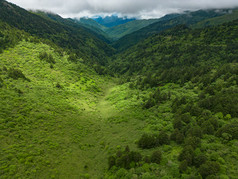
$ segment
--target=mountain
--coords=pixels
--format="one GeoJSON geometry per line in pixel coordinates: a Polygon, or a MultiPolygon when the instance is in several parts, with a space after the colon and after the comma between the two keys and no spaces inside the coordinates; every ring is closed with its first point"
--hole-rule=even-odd
{"type": "MultiPolygon", "coordinates": [[[[71,19],[64,19],[57,15],[43,12],[37,12],[31,13],[4,1],[0,0],[0,137],[0,178],[103,178],[107,179],[134,178],[238,178],[238,153],[237,149],[238,133],[238,42],[238,20],[230,21],[234,17],[229,17],[223,12],[224,17],[220,16],[199,21],[203,24],[198,28],[193,27],[197,24],[188,25],[180,24],[152,35],[120,53],[114,54],[114,49],[100,39],[94,31],[81,26],[71,19]],[[215,23],[211,26],[203,27],[205,20],[215,23]],[[216,18],[220,21],[226,22],[217,26],[216,18]],[[68,39],[63,45],[58,42],[68,39]],[[110,56],[105,51],[112,50],[110,56]],[[105,60],[105,64],[98,64],[105,60]]],[[[179,17],[181,15],[174,15],[168,22],[179,17]]],[[[198,18],[190,19],[194,23],[198,18]]]]}
{"type": "MultiPolygon", "coordinates": [[[[148,118],[149,123],[141,137],[136,142],[138,148],[148,150],[154,150],[154,152],[147,162],[157,163],[160,166],[164,166],[163,161],[167,164],[169,157],[174,165],[174,171],[167,171],[166,176],[171,176],[168,178],[198,177],[207,178],[211,176],[219,176],[223,174],[232,178],[237,175],[237,171],[230,166],[238,165],[231,155],[223,156],[224,150],[233,151],[224,141],[230,141],[234,148],[238,138],[237,128],[238,126],[238,94],[237,96],[238,88],[238,35],[237,31],[238,27],[238,19],[231,22],[216,26],[199,29],[193,29],[185,25],[180,25],[149,37],[134,46],[115,56],[110,67],[114,73],[122,75],[125,83],[133,90],[138,90],[137,100],[143,99],[141,108],[145,111],[153,111],[157,117],[148,114],[148,118]],[[221,171],[223,165],[227,166],[234,175],[221,171]],[[223,158],[225,162],[220,162],[212,157],[216,150],[217,157],[223,158]],[[172,148],[167,150],[177,154],[171,155],[165,152],[168,145],[172,148]],[[149,96],[141,96],[139,89],[149,96]],[[222,137],[228,131],[229,138],[222,137]],[[188,169],[194,170],[189,174],[187,173],[188,169]],[[219,140],[211,142],[211,138],[219,140]],[[220,145],[219,149],[215,147],[216,145],[220,145]],[[181,148],[175,148],[179,145],[181,148]],[[171,123],[166,121],[174,121],[171,123]],[[175,160],[171,159],[175,156],[175,160]],[[176,164],[176,160],[180,162],[176,164]],[[165,157],[166,162],[162,157],[165,157]]],[[[144,161],[142,154],[131,152],[125,148],[123,151],[119,150],[109,157],[109,176],[118,176],[120,171],[126,167],[125,175],[129,175],[132,167],[125,161],[144,161]],[[127,159],[132,155],[137,155],[136,159],[127,159]],[[125,162],[121,164],[117,163],[118,159],[125,162]],[[115,167],[120,166],[115,175],[115,167]]],[[[163,177],[163,174],[155,175],[156,170],[147,176],[163,177]]],[[[238,156],[237,151],[234,156],[238,156]]]]}
{"type": "MultiPolygon", "coordinates": [[[[224,15],[208,19],[202,21],[197,23],[197,24],[192,25],[193,28],[201,28],[205,27],[218,25],[238,19],[238,9],[236,8],[237,9],[232,9],[228,10],[228,13],[224,13],[224,15]]],[[[222,10],[221,11],[222,13],[222,10]]]]}
{"type": "Polygon", "coordinates": [[[136,20],[132,21],[119,25],[109,28],[105,29],[105,31],[108,35],[109,36],[115,41],[121,38],[126,35],[138,30],[153,23],[158,21],[158,19],[151,19],[147,20],[136,20]]]}
{"type": "Polygon", "coordinates": [[[92,19],[88,18],[81,18],[79,19],[73,19],[74,22],[80,24],[80,25],[85,27],[89,29],[95,33],[95,34],[99,34],[99,35],[104,37],[104,39],[102,39],[108,43],[111,43],[112,39],[110,35],[109,34],[105,32],[108,28],[98,23],[92,19]]]}
{"type": "Polygon", "coordinates": [[[61,47],[66,49],[70,49],[74,51],[78,56],[84,58],[85,62],[89,64],[95,62],[102,65],[106,63],[107,59],[105,59],[113,53],[113,49],[104,42],[97,37],[93,32],[86,28],[77,24],[70,20],[64,19],[59,16],[55,15],[48,14],[48,18],[43,17],[27,11],[13,4],[9,3],[5,1],[0,1],[0,20],[9,24],[10,25],[27,32],[38,37],[48,40],[50,40],[61,47]],[[51,20],[47,19],[51,17],[51,20]]]}
{"type": "Polygon", "coordinates": [[[198,10],[200,11],[190,12],[186,12],[175,17],[170,19],[165,19],[161,21],[157,22],[156,22],[137,31],[127,35],[123,37],[114,43],[113,46],[114,47],[120,51],[122,51],[134,45],[141,40],[145,39],[150,36],[161,32],[165,30],[177,26],[175,25],[185,24],[189,26],[191,26],[197,23],[206,19],[207,19],[224,15],[224,13],[229,13],[229,10],[220,11],[214,10],[198,10]]]}
{"type": "Polygon", "coordinates": [[[132,21],[136,20],[135,19],[135,18],[119,17],[116,15],[111,15],[113,16],[100,17],[102,16],[94,17],[93,20],[94,20],[100,24],[106,27],[111,27],[126,23],[132,21]]]}

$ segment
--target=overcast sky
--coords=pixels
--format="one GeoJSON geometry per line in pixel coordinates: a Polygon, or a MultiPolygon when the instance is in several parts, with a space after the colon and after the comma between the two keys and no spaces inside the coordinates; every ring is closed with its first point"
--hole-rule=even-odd
{"type": "Polygon", "coordinates": [[[238,0],[7,0],[26,9],[37,9],[50,11],[58,14],[64,17],[79,17],[86,16],[90,17],[96,15],[103,15],[118,14],[124,16],[136,17],[141,18],[153,18],[160,17],[168,13],[181,12],[185,10],[194,10],[212,8],[227,8],[238,7],[238,0]]]}

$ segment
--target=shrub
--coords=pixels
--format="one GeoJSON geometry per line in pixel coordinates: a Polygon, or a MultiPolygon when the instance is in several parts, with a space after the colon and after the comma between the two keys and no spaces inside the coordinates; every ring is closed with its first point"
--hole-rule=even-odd
{"type": "Polygon", "coordinates": [[[201,154],[198,155],[194,157],[194,161],[193,162],[194,166],[196,166],[198,168],[199,167],[207,161],[207,159],[206,155],[201,153],[201,154]]]}
{"type": "Polygon", "coordinates": [[[188,166],[192,165],[194,157],[194,151],[193,147],[189,145],[190,146],[185,146],[183,150],[181,152],[178,158],[180,160],[178,161],[182,161],[186,160],[188,165],[190,165],[188,166]]]}
{"type": "Polygon", "coordinates": [[[8,70],[8,74],[10,78],[17,79],[21,78],[25,80],[27,80],[27,79],[20,69],[14,69],[12,68],[8,70]]]}
{"type": "Polygon", "coordinates": [[[201,165],[199,169],[199,172],[203,178],[205,178],[211,175],[215,175],[219,172],[220,168],[219,164],[217,162],[207,161],[207,162],[201,165]]]}
{"type": "Polygon", "coordinates": [[[230,135],[232,137],[228,140],[237,139],[238,139],[238,122],[234,122],[230,124],[228,124],[218,130],[216,134],[217,136],[222,137],[223,134],[225,133],[230,135]]]}
{"type": "Polygon", "coordinates": [[[40,60],[43,60],[49,63],[54,64],[56,63],[52,55],[53,54],[49,54],[46,52],[41,52],[38,56],[40,60]]]}
{"type": "Polygon", "coordinates": [[[169,138],[168,133],[167,135],[165,131],[161,131],[157,137],[157,142],[155,143],[161,145],[165,144],[169,144],[169,138]]]}
{"type": "Polygon", "coordinates": [[[180,163],[179,168],[180,173],[182,173],[186,171],[188,166],[188,164],[187,160],[184,160],[180,163]]]}
{"type": "Polygon", "coordinates": [[[185,141],[185,145],[188,145],[193,147],[193,149],[197,149],[195,148],[200,147],[201,143],[201,139],[197,137],[191,136],[190,136],[186,138],[185,141]]]}
{"type": "Polygon", "coordinates": [[[158,138],[154,135],[147,134],[143,134],[139,140],[138,143],[138,147],[145,149],[147,149],[151,148],[156,147],[156,138],[158,138]]]}
{"type": "Polygon", "coordinates": [[[154,151],[151,156],[151,161],[152,163],[156,163],[159,164],[162,158],[162,153],[161,152],[157,150],[158,151],[154,151]]]}

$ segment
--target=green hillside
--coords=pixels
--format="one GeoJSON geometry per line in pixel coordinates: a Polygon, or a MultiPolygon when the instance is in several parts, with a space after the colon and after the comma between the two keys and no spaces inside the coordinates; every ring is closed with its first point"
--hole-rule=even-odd
{"type": "Polygon", "coordinates": [[[151,24],[158,21],[158,19],[151,19],[147,20],[136,20],[120,25],[106,29],[105,31],[112,39],[117,40],[126,35],[138,30],[151,24]]]}
{"type": "Polygon", "coordinates": [[[104,26],[98,23],[92,19],[88,18],[82,18],[78,19],[73,19],[74,22],[79,24],[91,30],[97,34],[101,35],[102,36],[107,39],[106,42],[111,42],[112,40],[112,38],[105,32],[107,28],[107,27],[104,26]]]}
{"type": "MultiPolygon", "coordinates": [[[[229,15],[220,16],[214,11],[197,11],[190,17],[186,14],[181,16],[177,14],[165,16],[160,25],[164,23],[164,28],[159,34],[152,31],[142,30],[147,38],[117,54],[112,47],[91,31],[69,19],[64,19],[57,15],[44,13],[32,13],[4,1],[0,0],[0,178],[38,178],[121,179],[193,178],[204,179],[219,178],[224,179],[228,178],[236,179],[238,175],[238,47],[238,20],[232,21],[229,15]],[[218,18],[227,23],[208,27],[195,29],[190,27],[207,18],[211,21],[218,18]],[[184,21],[190,25],[174,25],[184,21]]],[[[128,43],[134,41],[133,37],[128,36],[128,43]]],[[[157,27],[154,23],[147,27],[157,27]]]]}
{"type": "Polygon", "coordinates": [[[114,43],[113,46],[114,47],[120,51],[127,49],[132,46],[145,39],[155,34],[157,34],[163,31],[179,25],[185,24],[189,26],[196,24],[201,21],[215,17],[221,16],[225,13],[230,10],[222,10],[225,12],[218,12],[215,10],[198,10],[200,11],[190,12],[185,12],[184,14],[178,15],[177,15],[173,18],[169,19],[165,19],[161,21],[157,22],[154,23],[141,29],[130,34],[126,35],[114,43]]]}
{"type": "MultiPolygon", "coordinates": [[[[160,163],[160,167],[146,166],[152,171],[148,176],[161,178],[164,171],[171,178],[181,178],[198,177],[207,178],[213,176],[236,178],[238,162],[236,160],[238,151],[234,147],[237,143],[237,129],[238,105],[238,89],[237,82],[238,68],[237,63],[238,45],[238,36],[237,32],[238,24],[237,20],[230,23],[211,28],[207,28],[200,30],[192,30],[185,26],[178,26],[164,32],[159,35],[155,35],[129,49],[123,53],[116,56],[110,68],[116,73],[122,74],[132,89],[139,89],[147,92],[150,91],[149,95],[143,99],[142,108],[155,113],[159,113],[152,123],[149,115],[145,133],[138,141],[138,147],[144,149],[156,149],[160,151],[155,155],[163,159],[155,160],[152,156],[148,159],[136,159],[150,162],[154,160],[160,163]],[[169,164],[174,167],[174,171],[167,171],[165,165],[169,164]],[[165,119],[172,114],[173,121],[165,119]],[[176,141],[176,145],[171,141],[176,141]],[[178,159],[181,163],[176,163],[178,159]],[[167,145],[168,149],[163,148],[167,145]],[[160,124],[164,124],[163,128],[160,124]],[[183,148],[175,148],[179,146],[183,148]],[[234,151],[234,155],[230,155],[234,151]]],[[[133,168],[120,156],[115,155],[110,158],[112,168],[110,174],[114,176],[114,166],[128,169],[133,168]],[[119,159],[125,162],[121,164],[116,163],[119,159]]],[[[128,170],[124,172],[125,176],[133,176],[134,172],[128,170]]],[[[129,152],[123,152],[125,156],[131,155],[129,152]]],[[[140,166],[139,163],[137,166],[139,171],[140,166]]]]}
{"type": "Polygon", "coordinates": [[[72,26],[73,23],[58,17],[58,22],[60,18],[62,23],[55,22],[51,20],[46,19],[41,16],[31,13],[15,5],[8,3],[5,1],[0,1],[0,20],[9,24],[10,25],[27,32],[38,37],[51,41],[63,48],[68,49],[72,51],[78,55],[76,56],[83,58],[87,64],[96,63],[103,65],[107,62],[107,57],[113,54],[113,49],[104,42],[96,37],[93,33],[88,32],[84,27],[81,27],[74,23],[76,26],[72,26]]]}
{"type": "Polygon", "coordinates": [[[231,9],[229,13],[222,16],[217,17],[209,19],[207,19],[203,21],[199,22],[191,27],[196,28],[203,28],[209,26],[214,26],[218,25],[238,19],[238,9],[233,9],[232,11],[231,9]]]}

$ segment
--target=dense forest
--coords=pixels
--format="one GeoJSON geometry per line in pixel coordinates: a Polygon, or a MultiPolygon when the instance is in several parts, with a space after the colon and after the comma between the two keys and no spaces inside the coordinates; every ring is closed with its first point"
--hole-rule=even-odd
{"type": "Polygon", "coordinates": [[[0,0],[0,178],[105,178],[112,179],[125,178],[146,179],[169,178],[200,179],[237,178],[238,174],[238,22],[237,9],[232,9],[198,11],[181,14],[173,14],[149,21],[137,20],[118,25],[110,29],[90,20],[84,19],[84,23],[74,19],[65,19],[55,14],[40,11],[30,12],[6,1],[0,0]]]}

